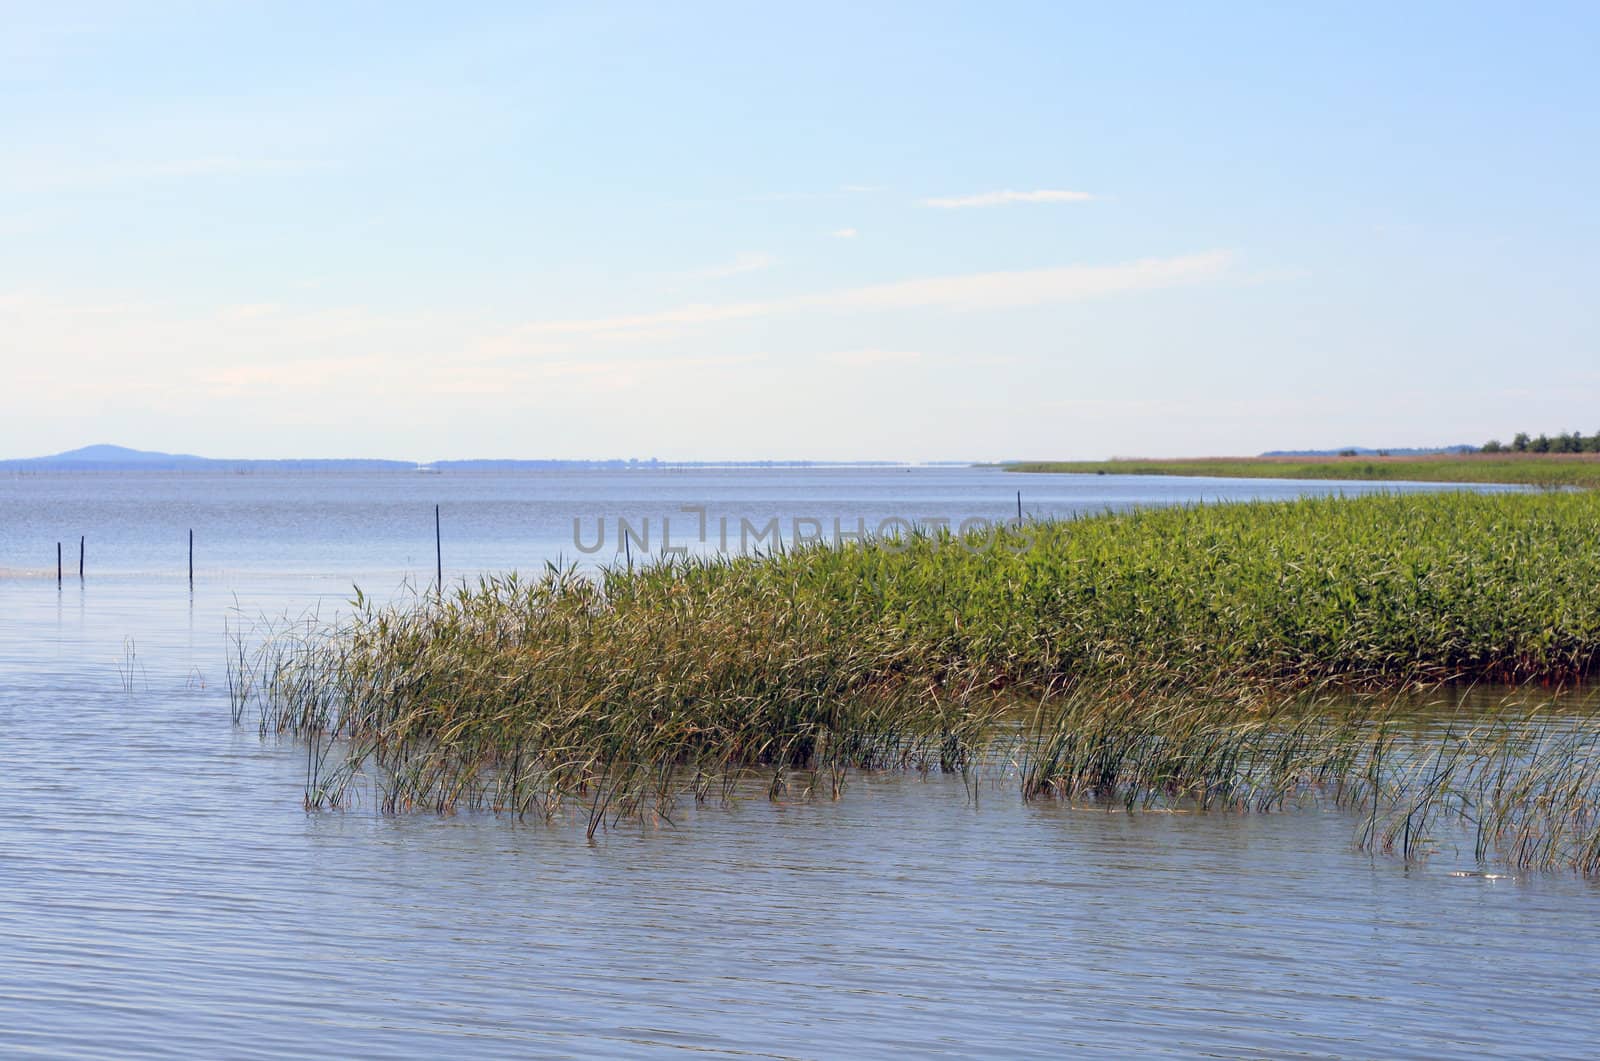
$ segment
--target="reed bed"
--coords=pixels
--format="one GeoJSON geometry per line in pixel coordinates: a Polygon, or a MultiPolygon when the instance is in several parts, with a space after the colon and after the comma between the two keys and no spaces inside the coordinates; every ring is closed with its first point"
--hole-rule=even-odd
{"type": "Polygon", "coordinates": [[[857,630],[847,639],[828,618],[800,606],[784,582],[714,578],[721,565],[686,563],[641,574],[610,570],[597,579],[553,567],[531,582],[514,575],[484,579],[441,599],[422,597],[403,607],[378,607],[358,594],[353,615],[340,625],[281,628],[254,653],[241,650],[231,664],[236,719],[253,703],[262,732],[299,734],[310,741],[307,806],[341,806],[364,771],[376,778],[382,810],[479,808],[552,818],[576,805],[588,808],[590,833],[616,814],[670,816],[670,805],[686,789],[701,801],[753,769],[765,770],[772,794],[787,790],[796,771],[836,792],[847,768],[964,768],[992,719],[996,698],[981,689],[940,686],[918,671],[896,633],[857,630]]]}
{"type": "Polygon", "coordinates": [[[1057,522],[1028,523],[965,538],[935,532],[861,548],[810,547],[778,557],[653,570],[616,584],[645,595],[698,594],[729,584],[775,587],[833,636],[880,641],[874,650],[922,671],[932,680],[1021,686],[1024,691],[1128,675],[1177,678],[1193,685],[1243,678],[1283,687],[1331,679],[1379,687],[1468,679],[1514,682],[1568,682],[1592,674],[1600,660],[1600,610],[1593,607],[1600,578],[1600,495],[1587,494],[1375,496],[1152,509],[1057,522]]]}
{"type": "Polygon", "coordinates": [[[238,721],[253,707],[261,730],[306,739],[308,807],[343,807],[370,790],[382,811],[470,809],[585,821],[589,835],[622,819],[670,820],[679,800],[723,799],[755,779],[768,792],[837,795],[851,770],[893,768],[1011,775],[1023,795],[1137,808],[1164,801],[1198,809],[1267,810],[1310,797],[1364,813],[1363,844],[1420,858],[1438,821],[1475,823],[1475,850],[1522,865],[1600,866],[1591,810],[1597,795],[1596,728],[1585,721],[1528,724],[1526,712],[1475,712],[1454,731],[1413,733],[1387,700],[1352,711],[1346,689],[1394,690],[1465,679],[1558,683],[1589,677],[1599,660],[1600,498],[1590,494],[1467,495],[1462,494],[1199,506],[1022,525],[964,538],[941,532],[838,548],[811,546],[774,556],[674,560],[592,574],[549,566],[539,577],[502,576],[384,606],[359,594],[346,618],[280,627],[263,640],[240,636],[228,679],[238,721]]]}
{"type": "Polygon", "coordinates": [[[1132,810],[1159,807],[1201,811],[1266,812],[1291,806],[1341,809],[1356,817],[1358,848],[1418,861],[1444,849],[1521,869],[1600,873],[1600,723],[1590,715],[1559,714],[1510,697],[1489,709],[1442,711],[1439,704],[1419,705],[1414,693],[1398,700],[1363,697],[1233,698],[1219,691],[1201,694],[1146,690],[1078,697],[1040,707],[1019,747],[1018,774],[1024,799],[1046,798],[1132,810]]]}

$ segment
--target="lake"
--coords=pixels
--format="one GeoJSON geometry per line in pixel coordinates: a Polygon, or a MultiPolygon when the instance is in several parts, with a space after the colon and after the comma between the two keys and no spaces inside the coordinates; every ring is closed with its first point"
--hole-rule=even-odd
{"type": "Polygon", "coordinates": [[[689,1052],[777,1057],[1088,1053],[1253,1056],[1577,1056],[1592,1053],[1600,888],[1572,875],[1461,874],[1471,850],[1416,866],[1356,852],[1350,818],[1318,809],[1257,816],[1118,813],[1020,801],[1013,786],[994,784],[973,801],[958,778],[853,774],[841,800],[685,808],[674,827],[623,826],[586,843],[583,830],[493,818],[303,811],[305,748],[232,726],[224,682],[227,626],[259,616],[336,612],[355,584],[382,597],[433,580],[436,504],[447,581],[505,568],[614,560],[619,521],[699,552],[720,547],[720,525],[803,529],[1012,519],[1019,489],[1030,517],[1059,517],[1133,506],[1427,486],[1013,474],[970,468],[652,469],[475,474],[43,473],[0,478],[0,1054],[149,1055],[517,1056],[689,1052]],[[189,530],[195,534],[195,587],[187,581],[189,530]],[[86,579],[77,578],[78,536],[86,537],[86,579]],[[57,541],[67,577],[56,585],[57,541]]]}

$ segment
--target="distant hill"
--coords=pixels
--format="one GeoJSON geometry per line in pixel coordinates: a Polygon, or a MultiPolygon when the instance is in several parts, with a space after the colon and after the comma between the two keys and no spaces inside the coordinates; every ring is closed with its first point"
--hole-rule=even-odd
{"type": "Polygon", "coordinates": [[[104,466],[124,466],[173,465],[191,463],[206,463],[208,459],[189,455],[164,453],[138,450],[110,444],[95,444],[46,457],[34,458],[30,461],[17,463],[48,463],[79,466],[89,465],[104,466]]]}
{"type": "Polygon", "coordinates": [[[1329,457],[1352,453],[1359,456],[1376,456],[1382,454],[1392,456],[1418,456],[1448,453],[1476,452],[1479,447],[1472,445],[1461,444],[1448,446],[1420,448],[1373,448],[1353,446],[1330,449],[1306,450],[1276,450],[1263,453],[1261,457],[1329,457]]]}
{"type": "Polygon", "coordinates": [[[48,456],[0,461],[0,471],[106,471],[127,470],[160,471],[274,469],[281,470],[330,470],[335,468],[408,470],[416,467],[416,462],[355,459],[351,460],[252,460],[218,459],[189,455],[140,450],[109,444],[96,444],[48,456]]]}

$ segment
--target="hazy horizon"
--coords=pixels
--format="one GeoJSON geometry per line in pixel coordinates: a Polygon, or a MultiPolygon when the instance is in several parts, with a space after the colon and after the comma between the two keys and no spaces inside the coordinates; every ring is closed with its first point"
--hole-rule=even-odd
{"type": "MultiPolygon", "coordinates": [[[[285,462],[324,463],[385,463],[426,465],[469,463],[509,463],[594,465],[627,463],[673,465],[867,465],[952,466],[1035,461],[1051,458],[1025,454],[1002,457],[998,461],[967,458],[941,459],[861,457],[852,459],[824,458],[801,455],[783,457],[745,458],[736,454],[702,458],[664,458],[651,454],[604,454],[574,457],[527,455],[507,457],[418,457],[407,455],[348,456],[337,454],[320,454],[292,457],[267,457],[234,453],[207,453],[148,450],[111,443],[94,443],[52,453],[11,456],[0,454],[0,466],[37,462],[116,464],[123,463],[135,468],[142,458],[233,464],[285,462]]],[[[1363,453],[1387,453],[1446,452],[1459,449],[1464,443],[1411,449],[1360,445],[1311,451],[1268,450],[1260,454],[1206,454],[1199,457],[1293,456],[1299,453],[1335,453],[1344,448],[1363,453]]],[[[1161,459],[1160,454],[1117,454],[1112,459],[1161,459]]]]}
{"type": "Polygon", "coordinates": [[[0,453],[51,454],[103,437],[142,449],[296,459],[590,459],[614,452],[689,460],[967,460],[1226,455],[1363,445],[1400,448],[1476,442],[1518,431],[1600,430],[1595,253],[1600,120],[1591,50],[1600,13],[1579,4],[1538,8],[1102,9],[1051,4],[663,8],[638,3],[538,9],[491,3],[469,9],[85,4],[11,9],[0,49],[0,354],[10,385],[0,397],[0,453]]]}
{"type": "MultiPolygon", "coordinates": [[[[110,463],[125,459],[130,464],[138,464],[137,458],[150,458],[221,463],[304,462],[382,462],[404,464],[469,463],[560,463],[583,464],[649,463],[671,464],[677,462],[649,455],[604,455],[570,458],[531,456],[507,457],[426,458],[401,455],[348,457],[336,454],[325,454],[301,457],[265,457],[230,453],[218,454],[148,450],[111,443],[94,443],[53,453],[18,456],[0,455],[0,465],[44,461],[68,462],[73,459],[110,463]]],[[[793,463],[838,464],[930,464],[956,465],[976,462],[962,460],[932,461],[903,461],[867,458],[851,461],[835,461],[805,457],[749,459],[727,455],[720,457],[681,461],[685,463],[770,464],[793,463]]]]}

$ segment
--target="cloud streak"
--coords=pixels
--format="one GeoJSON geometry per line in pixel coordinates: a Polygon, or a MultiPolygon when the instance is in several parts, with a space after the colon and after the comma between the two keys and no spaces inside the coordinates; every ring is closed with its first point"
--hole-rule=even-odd
{"type": "Polygon", "coordinates": [[[440,394],[484,410],[505,410],[536,402],[628,392],[641,396],[640,415],[657,415],[662,407],[652,396],[688,389],[688,382],[769,361],[769,355],[741,351],[741,335],[700,337],[694,330],[734,322],[773,320],[769,335],[803,327],[797,317],[829,317],[818,325],[838,336],[814,358],[843,372],[877,373],[931,364],[941,360],[889,339],[850,345],[855,314],[976,312],[1100,298],[1198,283],[1229,272],[1232,260],[1226,251],[1119,263],[928,277],[757,300],[686,305],[661,311],[582,319],[537,320],[506,330],[474,317],[435,312],[392,314],[361,306],[303,309],[262,300],[188,312],[166,304],[104,296],[72,299],[37,292],[0,290],[0,349],[28,352],[38,371],[21,370],[10,395],[0,397],[0,421],[38,414],[42,394],[57,416],[105,402],[134,407],[144,416],[185,416],[212,400],[241,416],[245,410],[304,423],[357,402],[377,402],[397,412],[426,408],[440,394]]]}
{"type": "Polygon", "coordinates": [[[427,383],[434,392],[494,399],[515,392],[532,393],[548,391],[553,384],[563,393],[624,391],[648,384],[659,387],[687,374],[752,365],[766,360],[766,354],[755,354],[651,357],[567,358],[507,364],[499,363],[459,365],[430,372],[427,383]]]}
{"type": "Polygon", "coordinates": [[[961,196],[923,198],[922,206],[941,209],[979,208],[1024,203],[1054,203],[1091,201],[1097,197],[1089,193],[1069,190],[1051,190],[1017,191],[1008,189],[961,196]]]}
{"type": "Polygon", "coordinates": [[[901,350],[873,349],[872,348],[831,352],[823,355],[823,360],[838,365],[855,368],[862,368],[883,365],[906,364],[922,360],[923,356],[919,351],[901,350]]]}
{"type": "Polygon", "coordinates": [[[778,263],[776,256],[762,252],[745,252],[739,254],[731,261],[720,265],[692,271],[689,275],[698,279],[722,279],[769,269],[778,263]]]}
{"type": "Polygon", "coordinates": [[[9,182],[30,189],[97,187],[147,181],[171,181],[282,176],[288,178],[339,169],[339,162],[318,159],[233,156],[209,156],[205,157],[182,157],[141,161],[101,161],[81,159],[69,161],[25,161],[7,166],[5,175],[9,182]]]}
{"type": "Polygon", "coordinates": [[[991,272],[908,280],[763,301],[689,305],[663,311],[606,317],[533,322],[518,330],[522,336],[582,336],[600,338],[633,338],[682,329],[801,312],[850,312],[918,309],[973,311],[1005,309],[1106,297],[1118,294],[1186,285],[1219,275],[1230,267],[1233,255],[1223,250],[1183,256],[1142,259],[1114,265],[1082,265],[1029,270],[991,272]]]}

